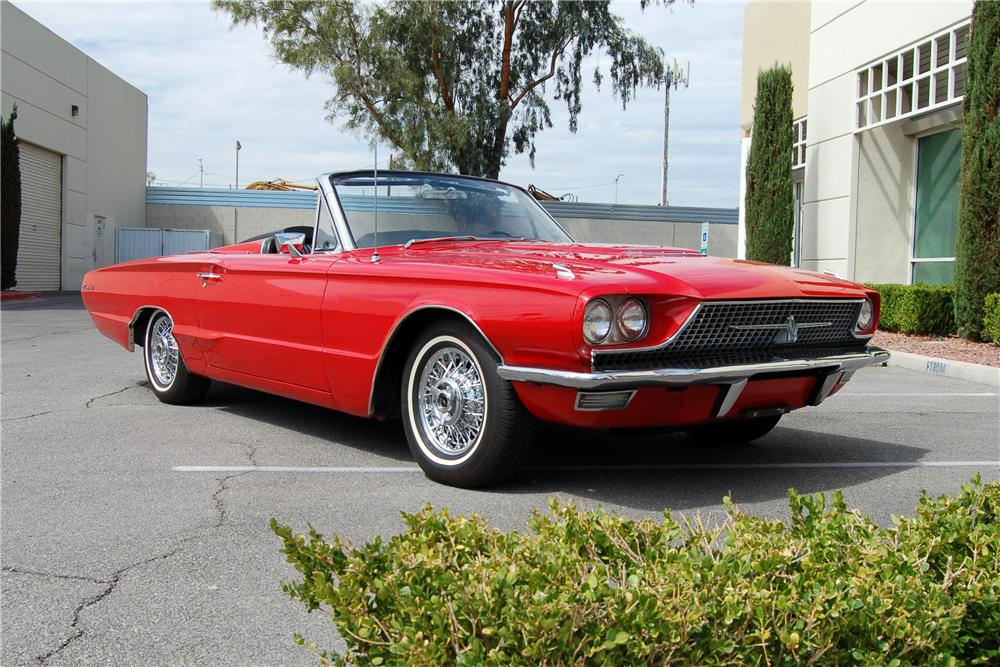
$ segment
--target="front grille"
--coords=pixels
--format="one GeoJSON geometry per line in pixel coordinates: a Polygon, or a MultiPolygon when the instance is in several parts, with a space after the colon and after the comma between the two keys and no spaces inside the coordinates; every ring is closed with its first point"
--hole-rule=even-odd
{"type": "Polygon", "coordinates": [[[703,302],[697,312],[666,345],[646,351],[600,351],[594,355],[594,371],[625,370],[671,367],[707,367],[703,364],[710,359],[713,366],[741,363],[748,358],[769,358],[774,354],[805,353],[822,348],[833,348],[844,352],[863,348],[865,342],[854,337],[853,330],[862,304],[859,300],[829,300],[717,302],[703,302]],[[794,342],[787,342],[789,317],[794,318],[798,336],[794,342]]]}

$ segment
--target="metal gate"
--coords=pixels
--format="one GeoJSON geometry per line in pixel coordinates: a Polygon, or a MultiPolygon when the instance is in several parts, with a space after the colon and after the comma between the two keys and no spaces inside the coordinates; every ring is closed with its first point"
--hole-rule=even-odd
{"type": "Polygon", "coordinates": [[[209,249],[209,230],[141,228],[118,228],[116,235],[116,262],[121,262],[158,256],[178,254],[194,251],[204,251],[209,249]]]}
{"type": "Polygon", "coordinates": [[[17,288],[21,290],[59,290],[61,281],[62,181],[62,157],[58,154],[22,141],[20,145],[20,165],[22,177],[22,209],[16,273],[17,288]]]}

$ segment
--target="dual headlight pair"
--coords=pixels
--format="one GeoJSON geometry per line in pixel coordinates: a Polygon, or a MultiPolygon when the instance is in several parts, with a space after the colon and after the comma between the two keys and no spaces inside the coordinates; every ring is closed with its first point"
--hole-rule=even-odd
{"type": "Polygon", "coordinates": [[[625,343],[635,341],[645,334],[649,321],[646,305],[640,299],[633,297],[608,297],[594,299],[588,303],[585,311],[583,325],[583,334],[587,343],[593,345],[625,343]]]}

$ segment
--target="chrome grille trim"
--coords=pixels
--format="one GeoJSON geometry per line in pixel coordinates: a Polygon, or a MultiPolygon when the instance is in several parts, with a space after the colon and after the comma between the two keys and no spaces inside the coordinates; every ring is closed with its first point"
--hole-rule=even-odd
{"type": "Polygon", "coordinates": [[[743,353],[776,350],[789,351],[812,347],[863,346],[868,337],[858,337],[854,330],[864,299],[831,299],[795,299],[704,301],[699,304],[680,328],[663,344],[651,347],[614,350],[593,350],[592,355],[592,369],[596,371],[632,368],[651,368],[693,357],[713,356],[723,352],[743,353]],[[783,342],[777,337],[789,317],[793,317],[798,326],[797,339],[794,343],[783,342]]]}

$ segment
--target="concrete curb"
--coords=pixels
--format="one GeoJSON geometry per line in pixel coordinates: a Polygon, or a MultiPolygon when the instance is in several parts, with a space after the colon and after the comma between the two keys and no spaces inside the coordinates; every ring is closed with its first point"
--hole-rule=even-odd
{"type": "Polygon", "coordinates": [[[921,355],[888,349],[891,355],[886,365],[924,372],[935,375],[960,379],[1000,388],[1000,368],[977,364],[921,355]]]}
{"type": "Polygon", "coordinates": [[[22,292],[12,291],[4,291],[0,293],[0,301],[15,301],[39,297],[41,296],[41,292],[33,291],[22,292]]]}

